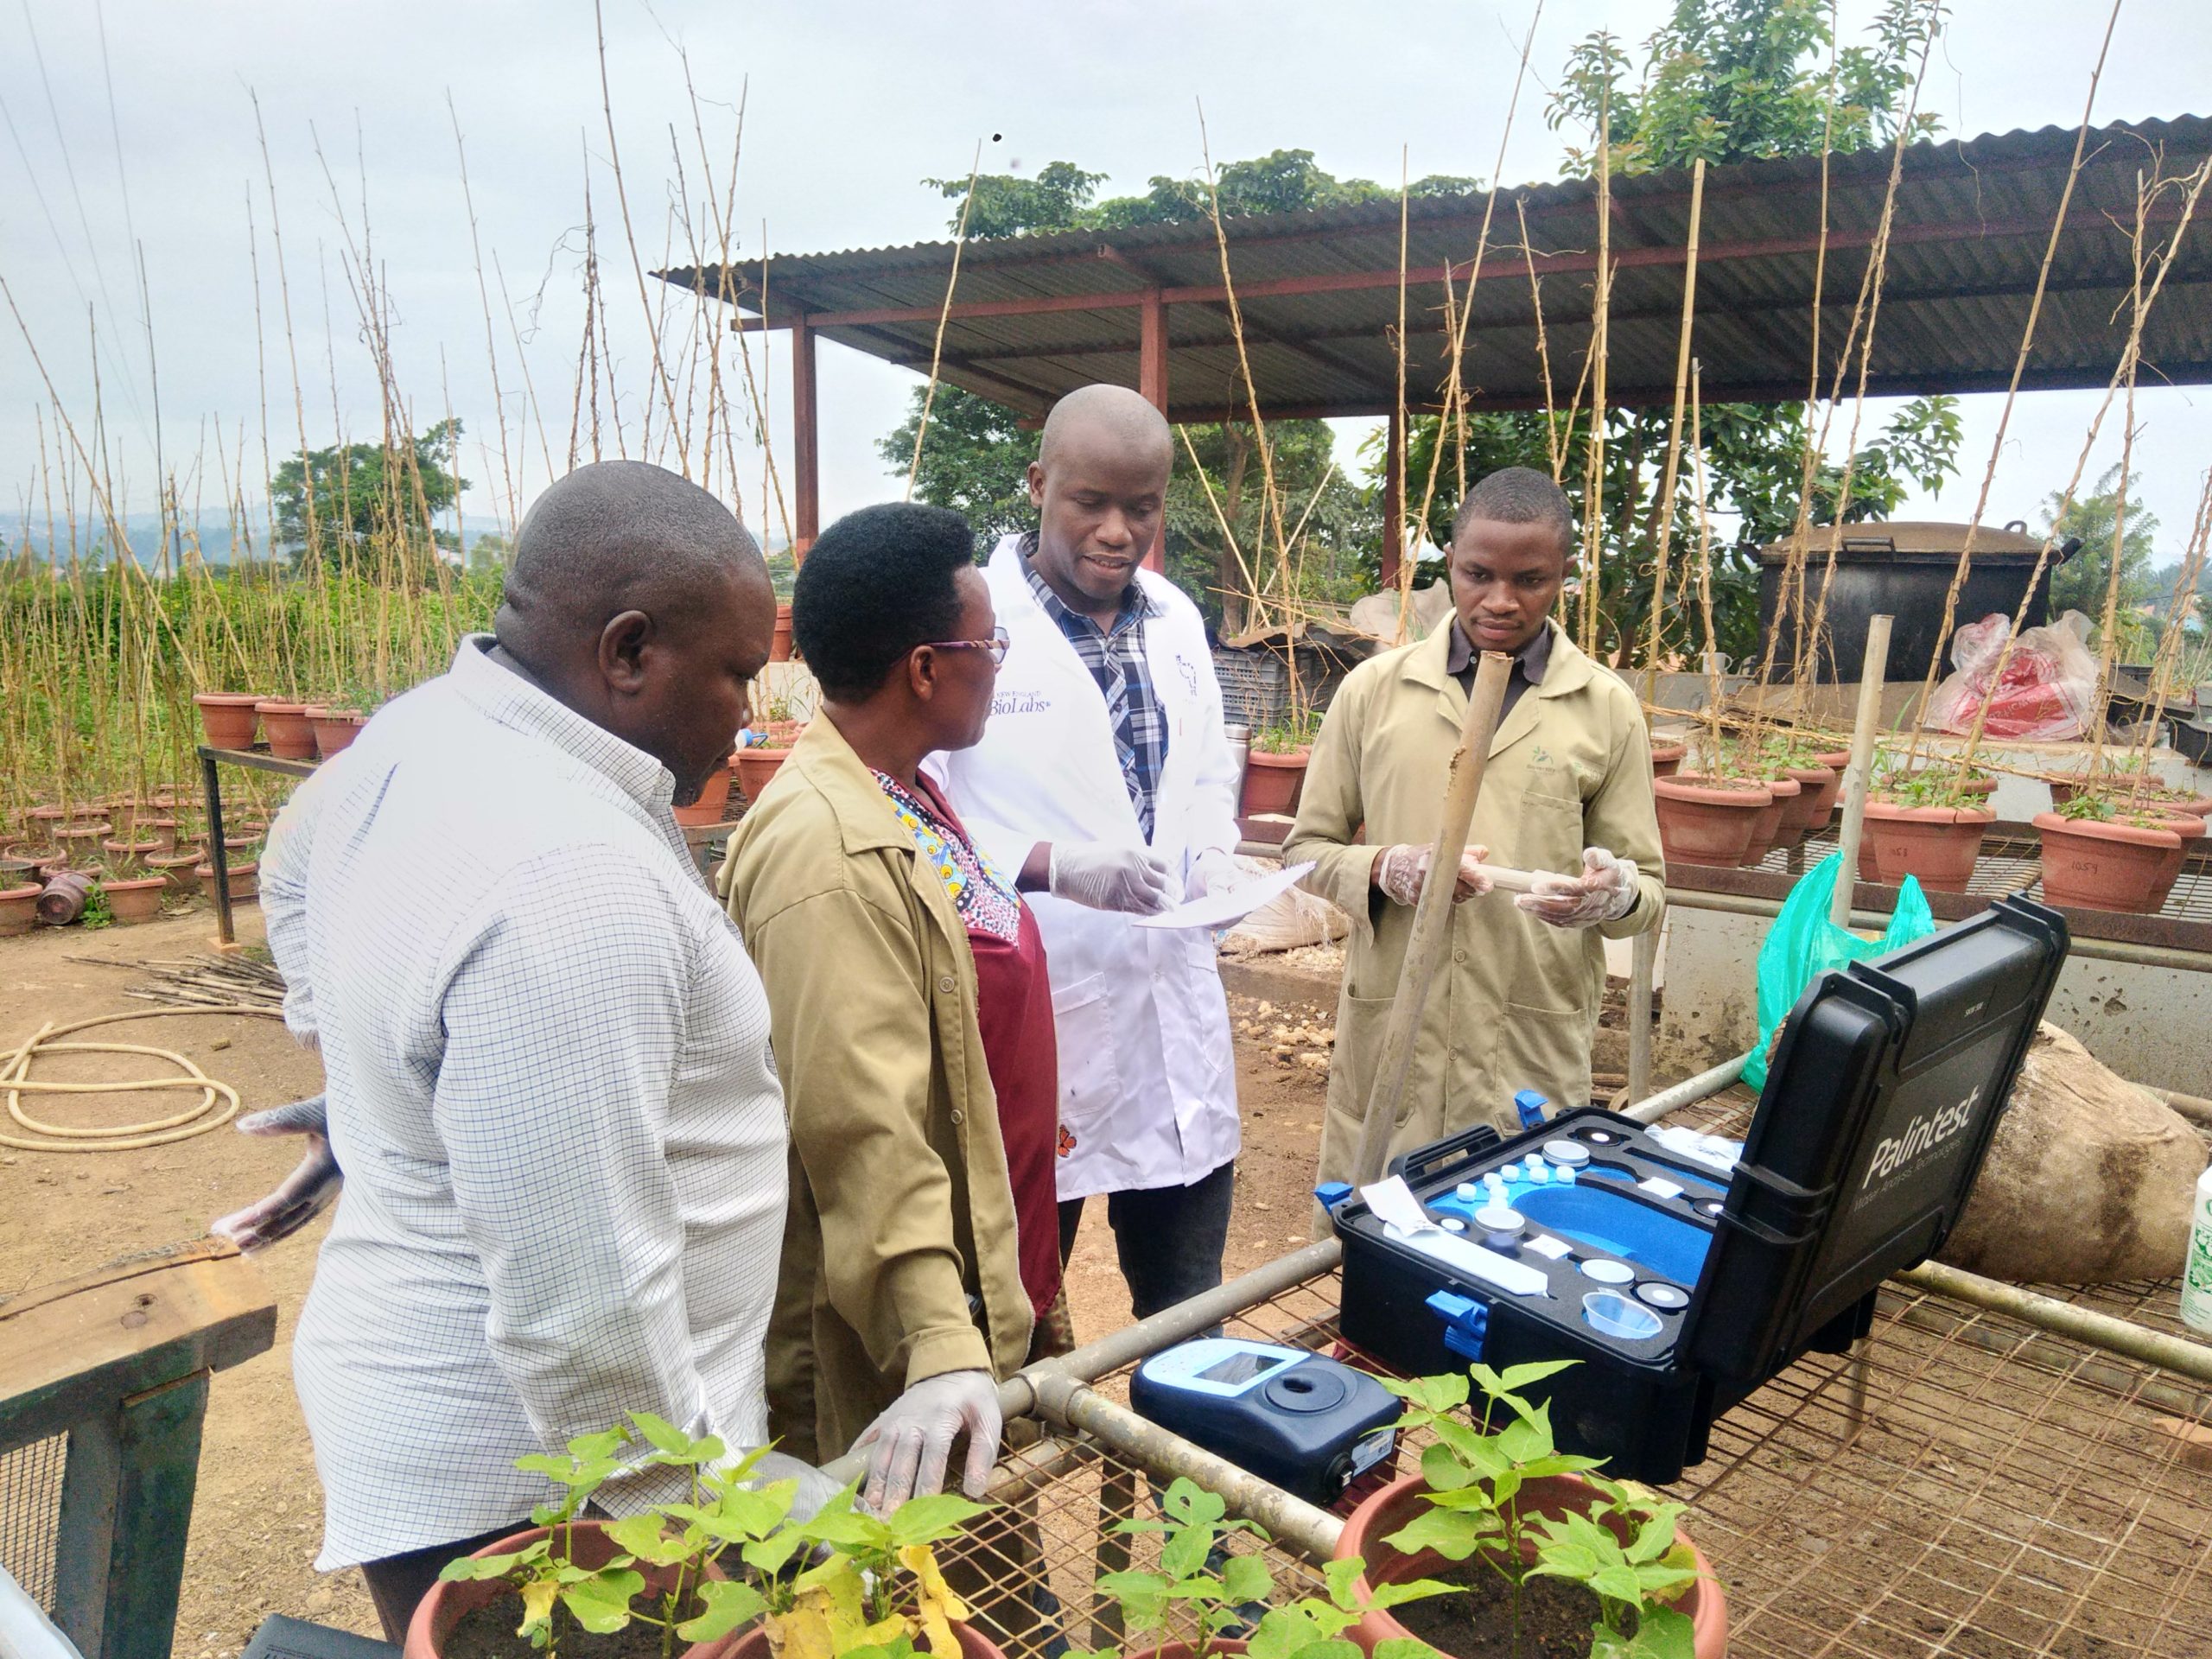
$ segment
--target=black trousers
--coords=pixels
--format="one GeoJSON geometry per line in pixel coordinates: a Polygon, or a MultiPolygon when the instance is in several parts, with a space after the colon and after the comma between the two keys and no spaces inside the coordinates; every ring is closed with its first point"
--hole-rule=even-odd
{"type": "Polygon", "coordinates": [[[519,1519],[475,1536],[364,1563],[360,1569],[388,1643],[404,1646],[409,1624],[419,1603],[438,1580],[441,1571],[449,1562],[528,1529],[527,1519],[519,1519]]]}
{"type": "MultiPolygon", "coordinates": [[[[1222,1283],[1222,1264],[1235,1191],[1235,1164],[1231,1160],[1190,1185],[1122,1191],[1107,1195],[1109,1221],[1114,1233],[1121,1270],[1131,1294],[1135,1319],[1142,1319],[1222,1283]]],[[[1086,1200],[1076,1198],[1059,1204],[1060,1242],[1064,1263],[1071,1253],[1086,1200]]]]}

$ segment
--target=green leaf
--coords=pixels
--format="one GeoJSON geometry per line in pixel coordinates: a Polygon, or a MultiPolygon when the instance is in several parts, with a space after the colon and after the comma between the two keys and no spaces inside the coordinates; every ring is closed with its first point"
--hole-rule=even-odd
{"type": "Polygon", "coordinates": [[[993,1506],[968,1498],[957,1492],[941,1492],[907,1500],[890,1516],[887,1524],[893,1546],[900,1547],[937,1542],[954,1535],[969,1521],[988,1511],[993,1506]]]}
{"type": "Polygon", "coordinates": [[[1541,1381],[1572,1367],[1580,1362],[1573,1360],[1529,1363],[1508,1367],[1497,1376],[1503,1389],[1518,1391],[1536,1382],[1541,1381]]]}
{"type": "Polygon", "coordinates": [[[697,1643],[719,1639],[762,1615],[767,1606],[764,1597],[751,1586],[740,1581],[707,1580],[696,1585],[696,1597],[706,1611],[676,1627],[678,1636],[690,1642],[697,1643]]]}
{"type": "MultiPolygon", "coordinates": [[[[486,1558],[463,1557],[448,1562],[440,1572],[440,1580],[448,1582],[481,1580],[505,1577],[517,1565],[531,1558],[531,1550],[486,1558]]],[[[542,1555],[542,1548],[536,1551],[542,1555]]]]}
{"type": "Polygon", "coordinates": [[[1675,1539],[1676,1518],[1672,1513],[1654,1516],[1646,1521],[1637,1530],[1626,1552],[1629,1560],[1638,1563],[1655,1561],[1664,1556],[1673,1547],[1675,1539]]]}
{"type": "Polygon", "coordinates": [[[1212,1529],[1203,1526],[1188,1526],[1172,1531],[1162,1548],[1160,1563],[1162,1571],[1180,1580],[1203,1570],[1217,1535],[1212,1529]]]}
{"type": "Polygon", "coordinates": [[[1421,1470],[1424,1479],[1431,1490],[1438,1491],[1455,1491],[1468,1485],[1475,1478],[1473,1471],[1446,1446],[1438,1442],[1424,1448],[1421,1456],[1421,1470]]]}
{"type": "Polygon", "coordinates": [[[1436,1650],[1428,1644],[1413,1637],[1395,1637],[1378,1642],[1372,1651],[1372,1659],[1437,1659],[1436,1650]]]}
{"type": "Polygon", "coordinates": [[[1496,1461],[1490,1452],[1490,1439],[1456,1418],[1440,1418],[1432,1426],[1439,1441],[1471,1467],[1481,1470],[1496,1461]]]}
{"type": "Polygon", "coordinates": [[[772,1535],[767,1538],[744,1543],[740,1551],[741,1560],[757,1572],[772,1578],[780,1573],[794,1555],[807,1545],[808,1541],[800,1531],[794,1529],[772,1535]]]}
{"type": "Polygon", "coordinates": [[[685,1559],[692,1553],[681,1538],[665,1537],[664,1519],[659,1513],[650,1511],[609,1522],[604,1529],[606,1535],[622,1550],[658,1565],[668,1565],[685,1559]]]}
{"type": "Polygon", "coordinates": [[[1354,1556],[1329,1560],[1324,1565],[1323,1573],[1332,1600],[1340,1608],[1351,1608],[1356,1605],[1357,1581],[1365,1570],[1364,1558],[1354,1556]]]}
{"type": "Polygon", "coordinates": [[[1634,1569],[1625,1565],[1608,1565],[1600,1567],[1587,1579],[1590,1587],[1601,1596],[1632,1604],[1641,1601],[1641,1586],[1634,1569]]]}
{"type": "Polygon", "coordinates": [[[631,1599],[645,1588],[644,1577],[632,1569],[604,1569],[578,1583],[563,1586],[559,1599],[585,1630],[595,1634],[609,1634],[624,1629],[631,1620],[631,1599]]]}
{"type": "Polygon", "coordinates": [[[664,1419],[651,1412],[633,1411],[629,1414],[629,1420],[639,1434],[658,1450],[673,1452],[687,1450],[690,1444],[690,1438],[664,1419]]]}
{"type": "Polygon", "coordinates": [[[1534,1408],[1503,1427],[1496,1438],[1500,1452],[1517,1464],[1552,1455],[1557,1449],[1548,1418],[1548,1402],[1545,1406],[1534,1408]]]}
{"type": "Polygon", "coordinates": [[[1221,1575],[1221,1585],[1228,1599],[1238,1603],[1264,1601],[1274,1592],[1274,1579],[1264,1559],[1257,1555],[1231,1555],[1224,1563],[1221,1575]]]}
{"type": "Polygon", "coordinates": [[[1172,1519],[1189,1524],[1203,1524],[1220,1521],[1226,1513],[1226,1500],[1207,1491],[1186,1477],[1176,1477],[1160,1498],[1161,1508],[1172,1519]]]}
{"type": "Polygon", "coordinates": [[[610,1427],[594,1433],[576,1437],[568,1442],[567,1448],[572,1459],[580,1463],[613,1462],[629,1439],[627,1432],[620,1427],[610,1427]]]}
{"type": "Polygon", "coordinates": [[[1384,1541],[1407,1555],[1428,1548],[1452,1561],[1464,1560],[1489,1536],[1501,1530],[1495,1515],[1433,1510],[1418,1516],[1384,1541]]]}
{"type": "Polygon", "coordinates": [[[1307,1646],[1300,1652],[1299,1659],[1365,1659],[1365,1656],[1355,1643],[1334,1637],[1307,1646]]]}
{"type": "Polygon", "coordinates": [[[1427,1579],[1421,1579],[1373,1586],[1369,1605],[1374,1610],[1384,1610],[1416,1600],[1456,1592],[1461,1587],[1442,1581],[1427,1579]]]}
{"type": "Polygon", "coordinates": [[[1694,1630],[1689,1618],[1669,1608],[1646,1608],[1640,1613],[1638,1630],[1630,1651],[1637,1659],[1694,1659],[1694,1630]]]}

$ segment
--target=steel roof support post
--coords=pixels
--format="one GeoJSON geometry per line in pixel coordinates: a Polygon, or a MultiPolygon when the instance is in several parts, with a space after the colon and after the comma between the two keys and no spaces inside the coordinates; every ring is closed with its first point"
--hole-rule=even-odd
{"type": "Polygon", "coordinates": [[[791,528],[794,561],[802,561],[819,534],[819,480],[816,335],[810,313],[801,308],[791,313],[789,325],[791,351],[793,427],[792,458],[795,496],[795,518],[791,528]]]}
{"type": "MultiPolygon", "coordinates": [[[[1165,304],[1161,289],[1156,285],[1146,289],[1140,313],[1139,391],[1166,416],[1168,406],[1168,341],[1165,304]]],[[[1164,571],[1165,514],[1144,562],[1145,567],[1155,571],[1164,571]]]]}
{"type": "Polygon", "coordinates": [[[1385,593],[1398,587],[1404,537],[1404,484],[1403,471],[1406,431],[1401,411],[1394,409],[1388,416],[1384,467],[1382,537],[1380,557],[1380,588],[1385,593]]]}

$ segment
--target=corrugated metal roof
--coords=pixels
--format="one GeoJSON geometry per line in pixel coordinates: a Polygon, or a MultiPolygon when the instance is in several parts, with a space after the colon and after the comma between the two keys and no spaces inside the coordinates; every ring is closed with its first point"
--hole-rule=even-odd
{"type": "MultiPolygon", "coordinates": [[[[1200,419],[1246,404],[1213,226],[1198,223],[1017,237],[968,244],[944,341],[943,378],[1035,415],[1077,385],[1136,382],[1141,296],[1156,286],[1168,302],[1170,415],[1200,419]]],[[[2010,379],[2076,138],[2056,126],[1906,149],[1866,389],[1874,394],[2001,389],[2010,379]]],[[[1400,259],[1400,204],[1383,200],[1303,213],[1230,218],[1223,227],[1253,379],[1268,413],[1378,414],[1395,404],[1400,259]]],[[[1802,397],[1813,372],[1813,301],[1821,235],[1820,159],[1794,158],[1709,168],[1701,223],[1695,345],[1707,402],[1802,397]]],[[[1521,223],[1538,270],[1554,399],[1567,402],[1590,343],[1596,263],[1595,185],[1572,180],[1498,192],[1485,261],[1476,283],[1464,376],[1478,407],[1540,407],[1547,398],[1521,223]]],[[[2212,156],[2212,119],[2188,116],[2094,130],[2055,258],[2024,386],[2102,386],[2125,340],[2138,177],[2157,166],[2171,176],[2212,156]]],[[[668,282],[733,294],[743,311],[776,325],[802,308],[829,339],[926,372],[954,252],[950,242],[800,256],[662,273],[668,282]]],[[[1609,402],[1639,405],[1672,401],[1691,180],[1678,169],[1616,181],[1609,243],[1616,263],[1607,358],[1609,402]]],[[[1437,402],[1448,377],[1442,271],[1455,263],[1461,296],[1488,197],[1410,202],[1405,237],[1408,397],[1416,407],[1437,402]]],[[[1831,385],[1882,209],[1893,151],[1885,148],[1832,158],[1820,329],[1823,387],[1831,385]]],[[[2146,375],[2189,383],[2212,378],[2212,233],[2194,221],[2145,335],[2146,375]]],[[[2170,193],[2152,238],[2172,236],[2177,200],[2170,193]]]]}

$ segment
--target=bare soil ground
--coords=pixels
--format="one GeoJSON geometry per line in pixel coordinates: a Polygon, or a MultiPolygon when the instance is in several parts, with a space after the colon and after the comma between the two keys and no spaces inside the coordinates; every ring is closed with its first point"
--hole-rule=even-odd
{"type": "MultiPolygon", "coordinates": [[[[321,1536],[321,1491],[290,1376],[289,1343],[324,1226],[322,1222],[257,1259],[280,1309],[273,1351],[213,1379],[175,1649],[180,1659],[232,1659],[268,1614],[280,1611],[371,1635],[378,1628],[357,1572],[317,1574],[311,1567],[321,1536]]],[[[209,1219],[264,1193],[294,1162],[297,1147],[219,1131],[143,1152],[66,1155],[0,1150],[0,1295],[74,1275],[132,1252],[201,1236],[209,1219]]],[[[1306,1242],[1307,1202],[1325,1084],[1325,1042],[1313,1040],[1332,1022],[1333,959],[1319,951],[1297,966],[1230,969],[1232,1022],[1250,1029],[1236,1045],[1245,1132],[1225,1273],[1236,1275],[1306,1242]],[[1310,1034],[1294,1044],[1275,1041],[1278,1027],[1310,1034]]],[[[11,1047],[41,1024],[145,1007],[122,994],[142,976],[118,963],[192,956],[207,948],[213,916],[194,914],[92,933],[74,928],[0,942],[0,1043],[11,1047]]],[[[321,1065],[273,1020],[159,1016],[113,1029],[115,1039],[176,1049],[239,1090],[247,1111],[299,1098],[320,1089],[321,1065]]],[[[1068,1279],[1078,1340],[1126,1324],[1129,1311],[1103,1205],[1090,1205],[1068,1279]]],[[[153,1115],[143,1095],[75,1096],[67,1119],[89,1124],[136,1122],[153,1115]]],[[[40,1076],[111,1078],[121,1056],[57,1056],[40,1076]]],[[[259,913],[249,906],[238,912],[241,939],[258,943],[259,913]]]]}

